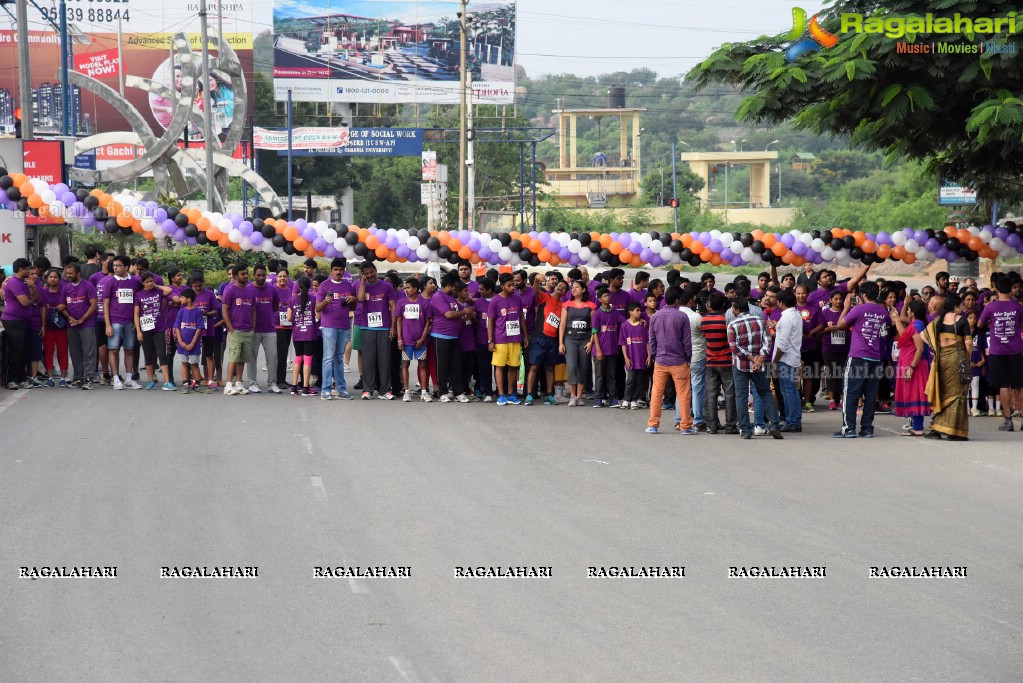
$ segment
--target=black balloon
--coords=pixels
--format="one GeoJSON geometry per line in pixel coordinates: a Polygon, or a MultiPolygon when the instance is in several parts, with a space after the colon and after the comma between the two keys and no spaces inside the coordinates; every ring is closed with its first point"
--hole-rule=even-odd
{"type": "Polygon", "coordinates": [[[282,248],[287,244],[287,240],[282,234],[277,234],[272,237],[272,244],[277,248],[282,248]]]}
{"type": "MultiPolygon", "coordinates": [[[[86,198],[90,196],[88,190],[84,189],[78,189],[75,193],[77,200],[84,203],[86,198]]],[[[0,187],[2,187],[2,184],[0,184],[0,187]]]]}
{"type": "Polygon", "coordinates": [[[189,225],[189,220],[188,216],[182,213],[178,213],[174,218],[174,220],[176,227],[183,228],[189,225]]]}
{"type": "Polygon", "coordinates": [[[355,254],[360,257],[365,257],[369,252],[368,247],[363,243],[357,243],[354,247],[355,254]]]}
{"type": "Polygon", "coordinates": [[[297,252],[291,242],[286,242],[282,248],[282,251],[287,255],[293,255],[297,252]]]}
{"type": "Polygon", "coordinates": [[[345,241],[348,245],[352,246],[356,245],[359,241],[358,237],[358,233],[354,231],[347,233],[345,237],[345,241]]]}
{"type": "Polygon", "coordinates": [[[449,259],[452,254],[451,249],[445,245],[439,248],[437,253],[439,258],[445,260],[449,259]]]}
{"type": "Polygon", "coordinates": [[[530,266],[535,267],[539,267],[541,264],[540,260],[538,256],[534,255],[534,256],[530,257],[529,262],[530,266]]]}
{"type": "Polygon", "coordinates": [[[933,237],[939,244],[943,246],[947,243],[949,239],[947,235],[943,232],[937,232],[933,237]]]}
{"type": "Polygon", "coordinates": [[[948,250],[952,251],[959,251],[961,244],[957,238],[951,237],[953,238],[947,238],[947,241],[945,245],[948,250]]]}
{"type": "Polygon", "coordinates": [[[97,222],[104,221],[108,218],[108,214],[107,210],[101,207],[96,207],[93,211],[93,217],[97,222]]]}
{"type": "Polygon", "coordinates": [[[607,265],[612,268],[616,268],[621,266],[621,261],[617,255],[611,254],[611,255],[607,262],[607,265]]]}
{"type": "Polygon", "coordinates": [[[88,195],[83,201],[82,199],[84,205],[88,208],[95,208],[99,206],[99,199],[92,195],[88,195]]]}
{"type": "Polygon", "coordinates": [[[845,248],[845,244],[842,238],[836,238],[832,239],[830,243],[830,247],[835,251],[840,251],[845,248]]]}
{"type": "Polygon", "coordinates": [[[458,252],[453,252],[447,259],[448,263],[452,265],[456,265],[461,260],[457,253],[458,252]]]}
{"type": "Polygon", "coordinates": [[[760,240],[755,240],[751,243],[750,247],[754,254],[763,254],[766,249],[765,244],[760,240]]]}
{"type": "Polygon", "coordinates": [[[970,254],[975,253],[969,249],[968,245],[962,245],[956,250],[959,256],[966,258],[970,254]]]}
{"type": "Polygon", "coordinates": [[[750,247],[753,243],[753,238],[751,234],[746,233],[741,235],[739,239],[741,244],[745,247],[750,247]]]}
{"type": "Polygon", "coordinates": [[[133,231],[131,227],[120,227],[119,229],[121,234],[125,236],[129,236],[133,234],[133,231]]]}
{"type": "Polygon", "coordinates": [[[825,230],[821,232],[820,238],[825,242],[829,243],[833,240],[833,236],[831,230],[825,230]]]}
{"type": "Polygon", "coordinates": [[[702,260],[699,256],[694,254],[690,257],[689,262],[692,267],[698,267],[702,264],[702,260]]]}
{"type": "Polygon", "coordinates": [[[276,231],[274,227],[269,225],[263,225],[260,231],[262,235],[266,238],[272,238],[276,235],[276,231]]]}
{"type": "Polygon", "coordinates": [[[429,230],[425,229],[420,229],[417,234],[418,239],[419,239],[421,244],[424,244],[430,238],[430,234],[429,230]]]}
{"type": "Polygon", "coordinates": [[[178,207],[169,206],[164,208],[167,214],[167,219],[175,220],[177,216],[180,213],[178,207]]]}
{"type": "Polygon", "coordinates": [[[252,221],[253,229],[257,231],[262,232],[262,230],[265,225],[262,219],[256,218],[255,217],[252,221]]]}
{"type": "Polygon", "coordinates": [[[498,238],[502,245],[503,246],[510,246],[512,241],[511,236],[507,233],[499,233],[498,238]]]}
{"type": "Polygon", "coordinates": [[[687,248],[683,248],[679,253],[682,261],[688,262],[692,256],[691,250],[687,248]]]}
{"type": "Polygon", "coordinates": [[[199,232],[195,237],[197,244],[202,245],[207,245],[211,243],[205,232],[199,232]]]}
{"type": "Polygon", "coordinates": [[[570,240],[576,240],[580,238],[580,237],[579,233],[573,232],[569,234],[570,240]]]}
{"type": "Polygon", "coordinates": [[[864,254],[863,250],[859,247],[854,246],[850,250],[850,257],[854,260],[859,260],[863,258],[864,254]]]}
{"type": "Polygon", "coordinates": [[[978,255],[977,253],[972,251],[973,250],[968,250],[966,254],[965,253],[965,258],[969,261],[973,261],[977,260],[979,256],[978,255]]]}
{"type": "Polygon", "coordinates": [[[856,246],[856,242],[853,236],[849,235],[842,239],[843,244],[846,248],[851,250],[856,246]]]}
{"type": "Polygon", "coordinates": [[[187,237],[197,237],[200,233],[199,229],[195,224],[185,223],[184,230],[187,237]]]}
{"type": "Polygon", "coordinates": [[[811,237],[815,239],[820,238],[821,238],[821,231],[814,229],[816,230],[811,230],[811,237]]]}
{"type": "Polygon", "coordinates": [[[606,263],[610,261],[612,255],[609,249],[605,248],[599,252],[599,257],[601,261],[606,263]]]}
{"type": "Polygon", "coordinates": [[[112,234],[116,233],[120,227],[117,224],[116,219],[112,218],[107,218],[104,223],[104,229],[107,233],[112,234]]]}
{"type": "Polygon", "coordinates": [[[672,240],[669,244],[669,248],[673,253],[679,253],[683,251],[683,243],[679,240],[672,240]]]}
{"type": "Polygon", "coordinates": [[[585,247],[591,244],[592,239],[590,233],[581,233],[578,238],[580,242],[581,246],[585,247]]]}
{"type": "MultiPolygon", "coordinates": [[[[29,209],[28,200],[23,197],[17,201],[17,210],[23,212],[27,212],[29,209]]],[[[35,211],[32,215],[39,215],[35,211]]]]}
{"type": "Polygon", "coordinates": [[[0,167],[0,177],[8,176],[8,172],[6,168],[4,167],[0,167]]]}
{"type": "Polygon", "coordinates": [[[523,248],[522,244],[520,240],[516,239],[517,240],[510,240],[507,245],[513,253],[521,252],[523,248]]]}
{"type": "Polygon", "coordinates": [[[440,247],[440,240],[436,237],[429,237],[426,242],[426,246],[432,251],[437,251],[440,247]]]}
{"type": "Polygon", "coordinates": [[[13,202],[19,200],[21,197],[21,191],[16,187],[12,186],[6,189],[6,193],[7,199],[13,202]]]}

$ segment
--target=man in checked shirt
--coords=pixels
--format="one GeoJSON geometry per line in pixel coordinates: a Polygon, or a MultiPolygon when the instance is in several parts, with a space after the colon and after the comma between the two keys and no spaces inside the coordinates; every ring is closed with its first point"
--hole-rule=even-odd
{"type": "Polygon", "coordinates": [[[770,434],[774,439],[782,439],[778,410],[770,390],[770,385],[764,367],[769,357],[770,341],[763,319],[750,314],[748,300],[737,296],[732,306],[735,317],[728,325],[727,331],[728,341],[733,357],[733,374],[736,405],[740,434],[743,439],[751,439],[753,432],[747,405],[751,386],[763,403],[770,434]]]}

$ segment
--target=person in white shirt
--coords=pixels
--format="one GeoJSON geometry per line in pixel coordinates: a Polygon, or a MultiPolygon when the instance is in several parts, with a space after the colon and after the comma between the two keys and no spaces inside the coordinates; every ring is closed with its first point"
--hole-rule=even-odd
{"type": "Polygon", "coordinates": [[[777,294],[777,303],[782,312],[776,328],[774,361],[776,364],[784,406],[784,423],[781,432],[801,432],[801,405],[799,395],[801,350],[803,329],[801,316],[796,308],[796,298],[792,290],[783,290],[777,294]]]}
{"type": "MultiPolygon", "coordinates": [[[[696,296],[700,290],[698,285],[692,283],[683,288],[679,309],[689,317],[691,331],[692,355],[690,366],[691,398],[691,413],[693,417],[693,426],[699,431],[706,431],[706,425],[703,414],[704,400],[706,360],[706,342],[702,329],[702,316],[695,310],[696,302],[696,296]]],[[[676,401],[676,426],[680,421],[680,413],[677,398],[676,401]]]]}

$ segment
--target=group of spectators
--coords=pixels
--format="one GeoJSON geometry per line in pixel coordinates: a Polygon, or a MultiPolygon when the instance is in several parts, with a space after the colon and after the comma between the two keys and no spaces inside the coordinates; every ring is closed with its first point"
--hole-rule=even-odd
{"type": "Polygon", "coordinates": [[[1023,378],[1023,282],[1016,273],[993,274],[989,290],[939,274],[934,285],[917,292],[899,281],[867,280],[868,265],[842,283],[831,270],[759,274],[756,287],[742,275],[719,290],[712,272],[693,282],[674,269],[661,281],[640,270],[627,287],[623,270],[614,267],[592,278],[585,267],[539,273],[487,271],[476,278],[468,261],[446,274],[406,276],[363,262],[353,274],[343,258],[334,259],[325,273],[311,258],[293,280],[284,261],[228,267],[228,281],[207,289],[203,271],[152,273],[147,260],[86,250],[84,263],[72,256],[58,269],[44,258],[18,259],[1,287],[4,385],[11,390],[45,387],[141,389],[236,395],[265,392],[317,396],[322,400],[352,399],[347,380],[353,352],[358,354],[358,380],[351,389],[365,399],[543,404],[649,410],[647,433],[660,432],[662,411],[670,410],[681,435],[724,432],[748,438],[802,431],[802,413],[814,411],[819,397],[842,416],[839,438],[873,437],[875,414],[893,412],[908,419],[903,435],[966,440],[969,416],[1003,414],[1002,430],[1011,431],[1023,378]]]}

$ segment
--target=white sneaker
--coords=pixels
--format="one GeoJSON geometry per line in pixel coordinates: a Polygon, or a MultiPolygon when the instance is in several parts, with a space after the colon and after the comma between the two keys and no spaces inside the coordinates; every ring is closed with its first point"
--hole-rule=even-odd
{"type": "Polygon", "coordinates": [[[344,364],[343,367],[343,371],[346,375],[347,374],[351,372],[350,367],[348,364],[344,364]]]}
{"type": "Polygon", "coordinates": [[[411,402],[412,398],[411,391],[407,390],[406,390],[403,395],[402,401],[405,402],[411,402]]]}
{"type": "Polygon", "coordinates": [[[114,376],[113,381],[113,390],[123,390],[125,387],[122,381],[119,376],[114,376]]]}
{"type": "Polygon", "coordinates": [[[223,395],[236,395],[237,392],[233,383],[227,383],[224,388],[223,395]]]}
{"type": "Polygon", "coordinates": [[[979,417],[981,414],[979,410],[975,408],[974,408],[970,410],[970,415],[974,417],[979,417]]]}
{"type": "Polygon", "coordinates": [[[249,393],[253,393],[257,394],[262,392],[256,382],[252,382],[249,384],[248,391],[249,393]]]}
{"type": "Polygon", "coordinates": [[[626,409],[630,409],[632,405],[632,403],[628,401],[622,401],[619,407],[624,410],[626,409]]]}
{"type": "Polygon", "coordinates": [[[485,403],[491,403],[493,402],[493,398],[492,396],[488,394],[489,395],[484,396],[483,401],[485,403]]]}
{"type": "Polygon", "coordinates": [[[768,430],[764,427],[759,427],[759,426],[754,428],[754,436],[763,436],[768,434],[768,430]]]}
{"type": "Polygon", "coordinates": [[[456,398],[457,401],[461,403],[469,403],[470,399],[464,394],[459,394],[456,398]]]}
{"type": "Polygon", "coordinates": [[[263,372],[267,372],[267,368],[266,364],[263,364],[261,369],[262,369],[263,372]]]}
{"type": "Polygon", "coordinates": [[[424,402],[429,403],[433,401],[432,395],[427,391],[423,390],[421,394],[421,401],[424,402]]]}
{"type": "Polygon", "coordinates": [[[274,394],[278,394],[282,393],[280,389],[276,384],[272,383],[267,387],[269,392],[274,394]]]}
{"type": "Polygon", "coordinates": [[[247,395],[249,392],[244,386],[241,382],[236,382],[234,387],[235,391],[235,394],[240,395],[247,395]]]}
{"type": "Polygon", "coordinates": [[[142,389],[142,386],[132,379],[128,379],[130,380],[125,381],[123,385],[124,389],[134,390],[138,390],[142,389]]]}
{"type": "Polygon", "coordinates": [[[449,394],[442,394],[440,398],[440,402],[444,403],[448,403],[452,400],[449,394]]]}

